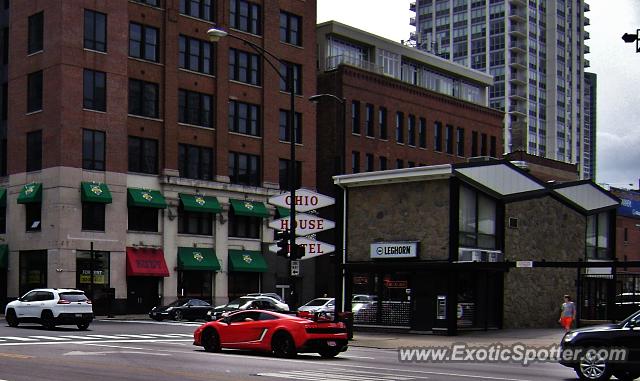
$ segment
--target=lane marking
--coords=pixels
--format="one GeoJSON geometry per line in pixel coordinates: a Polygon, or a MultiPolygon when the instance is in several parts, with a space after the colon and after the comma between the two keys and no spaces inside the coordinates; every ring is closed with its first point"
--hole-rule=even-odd
{"type": "Polygon", "coordinates": [[[44,340],[63,341],[67,341],[72,339],[69,338],[54,336],[39,336],[35,335],[37,336],[30,336],[28,337],[44,340]]]}
{"type": "Polygon", "coordinates": [[[38,341],[38,339],[36,339],[25,337],[20,337],[6,336],[2,336],[0,339],[12,340],[17,341],[27,342],[38,341]]]}
{"type": "Polygon", "coordinates": [[[141,339],[137,340],[131,339],[121,339],[119,340],[95,340],[73,341],[68,341],[60,342],[62,341],[44,342],[40,341],[34,342],[24,342],[4,343],[0,343],[0,346],[16,346],[39,345],[61,345],[78,344],[82,345],[86,344],[103,343],[144,343],[179,342],[192,342],[192,339],[151,339],[145,340],[141,339]]]}
{"type": "MultiPolygon", "coordinates": [[[[32,356],[19,354],[9,353],[0,353],[0,357],[6,358],[23,359],[29,359],[34,357],[32,356]]],[[[2,380],[0,380],[0,381],[4,381],[2,380]]]]}

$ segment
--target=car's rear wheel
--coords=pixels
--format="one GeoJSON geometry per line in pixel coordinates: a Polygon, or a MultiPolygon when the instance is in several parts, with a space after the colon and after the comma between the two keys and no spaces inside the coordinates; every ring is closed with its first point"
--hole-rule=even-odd
{"type": "Polygon", "coordinates": [[[88,323],[81,323],[77,324],[78,329],[83,331],[88,329],[88,328],[90,324],[88,323]]]}
{"type": "Polygon", "coordinates": [[[340,353],[340,349],[338,348],[324,348],[320,350],[319,351],[320,356],[324,358],[332,358],[336,356],[340,353]]]}
{"type": "Polygon", "coordinates": [[[580,357],[578,366],[574,369],[580,380],[602,381],[611,379],[611,370],[606,358],[607,354],[606,351],[593,348],[590,348],[580,357]]]}
{"type": "Polygon", "coordinates": [[[7,324],[11,327],[17,327],[19,324],[19,322],[15,312],[13,309],[9,309],[11,310],[8,310],[6,315],[5,318],[7,322],[7,324]]]}
{"type": "Polygon", "coordinates": [[[208,329],[203,332],[202,337],[202,345],[207,352],[220,352],[221,348],[219,336],[215,329],[208,329]]]}
{"type": "Polygon", "coordinates": [[[41,322],[43,326],[47,329],[51,329],[55,328],[55,323],[53,315],[51,311],[47,310],[46,310],[42,312],[41,317],[41,322]]]}
{"type": "Polygon", "coordinates": [[[296,356],[296,351],[295,344],[292,337],[288,333],[284,332],[276,333],[272,339],[272,343],[271,344],[273,353],[278,357],[287,358],[292,358],[296,356]]]}
{"type": "Polygon", "coordinates": [[[183,312],[180,310],[175,310],[173,314],[173,319],[177,321],[179,321],[183,320],[184,316],[183,317],[183,312]]]}

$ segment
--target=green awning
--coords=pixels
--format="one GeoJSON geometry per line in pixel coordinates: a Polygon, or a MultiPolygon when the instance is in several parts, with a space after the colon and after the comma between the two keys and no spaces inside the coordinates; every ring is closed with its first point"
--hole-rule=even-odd
{"type": "Polygon", "coordinates": [[[6,204],[6,196],[7,192],[6,188],[0,188],[0,204],[1,206],[5,206],[6,204]]]}
{"type": "Polygon", "coordinates": [[[212,213],[219,213],[222,209],[216,197],[209,196],[195,195],[186,194],[180,193],[179,197],[185,211],[193,212],[212,213]]]}
{"type": "Polygon", "coordinates": [[[8,267],[8,246],[7,244],[3,244],[1,245],[0,246],[0,269],[7,269],[8,267]]]}
{"type": "Polygon", "coordinates": [[[254,217],[267,218],[270,216],[268,211],[265,205],[261,202],[241,200],[229,199],[231,205],[236,215],[243,216],[254,217]]]}
{"type": "Polygon", "coordinates": [[[163,209],[167,207],[166,201],[160,191],[136,188],[128,188],[128,206],[145,207],[152,208],[163,209]]]}
{"type": "Polygon", "coordinates": [[[34,203],[40,203],[42,199],[42,183],[31,183],[25,185],[22,189],[17,199],[17,203],[21,204],[34,203]]]}
{"type": "Polygon", "coordinates": [[[288,217],[290,214],[290,210],[291,209],[278,206],[277,209],[278,215],[282,218],[288,217]]]}
{"type": "Polygon", "coordinates": [[[229,250],[229,271],[242,272],[266,272],[268,268],[265,260],[260,251],[231,250],[229,250]]]}
{"type": "Polygon", "coordinates": [[[81,196],[82,202],[99,203],[107,204],[112,203],[112,199],[110,191],[107,185],[102,183],[88,182],[81,182],[81,196]]]}
{"type": "Polygon", "coordinates": [[[178,268],[182,270],[192,270],[215,271],[219,271],[221,267],[213,249],[209,248],[178,247],[178,268]]]}

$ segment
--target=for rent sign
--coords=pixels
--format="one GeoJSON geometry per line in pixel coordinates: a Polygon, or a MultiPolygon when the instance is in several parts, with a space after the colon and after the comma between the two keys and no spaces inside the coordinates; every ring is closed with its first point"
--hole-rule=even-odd
{"type": "Polygon", "coordinates": [[[381,258],[413,258],[417,257],[417,242],[412,242],[382,242],[372,243],[370,246],[370,257],[378,259],[381,258]]]}

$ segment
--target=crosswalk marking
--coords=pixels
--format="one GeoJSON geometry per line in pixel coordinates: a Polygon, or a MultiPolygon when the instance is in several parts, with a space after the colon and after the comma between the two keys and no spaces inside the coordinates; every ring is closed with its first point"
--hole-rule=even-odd
{"type": "Polygon", "coordinates": [[[6,336],[2,336],[0,339],[12,340],[16,341],[20,341],[29,342],[38,341],[38,339],[25,337],[20,337],[6,336]]]}
{"type": "Polygon", "coordinates": [[[0,345],[11,345],[23,342],[26,343],[50,342],[69,343],[75,341],[147,341],[151,340],[156,341],[162,341],[162,339],[173,341],[184,339],[192,339],[194,334],[186,333],[146,333],[144,334],[119,334],[105,335],[97,334],[75,335],[60,335],[56,336],[36,335],[32,335],[24,337],[10,336],[0,336],[0,345]]]}
{"type": "Polygon", "coordinates": [[[69,338],[53,336],[30,336],[28,337],[45,340],[61,341],[65,341],[72,340],[69,338]]]}
{"type": "Polygon", "coordinates": [[[298,370],[274,372],[262,373],[258,373],[257,376],[269,377],[273,377],[306,381],[324,381],[328,380],[337,381],[393,381],[410,380],[416,378],[407,375],[387,374],[376,372],[368,372],[364,371],[343,369],[339,370],[323,369],[318,370],[298,370]]]}

